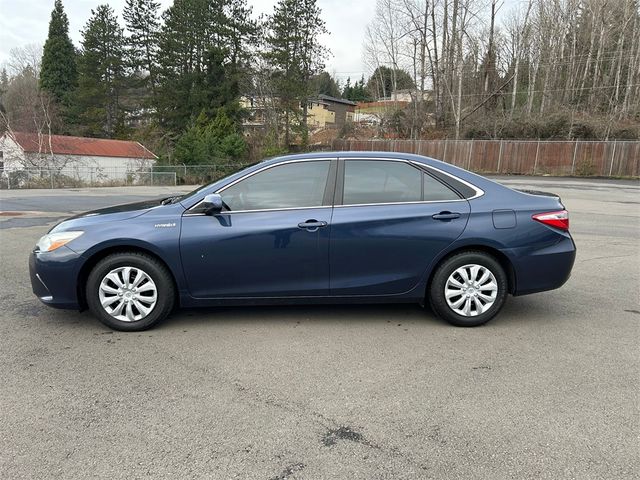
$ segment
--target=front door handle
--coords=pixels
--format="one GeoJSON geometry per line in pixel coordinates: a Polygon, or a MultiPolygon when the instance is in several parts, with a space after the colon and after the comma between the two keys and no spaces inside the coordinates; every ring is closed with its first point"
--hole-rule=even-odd
{"type": "Polygon", "coordinates": [[[306,229],[309,231],[315,231],[322,227],[324,227],[328,225],[326,221],[318,221],[314,219],[311,219],[304,222],[298,223],[298,227],[302,229],[306,229]]]}
{"type": "Polygon", "coordinates": [[[456,219],[460,217],[460,213],[451,212],[445,211],[444,211],[437,214],[432,215],[432,218],[436,220],[442,220],[444,221],[456,219]]]}

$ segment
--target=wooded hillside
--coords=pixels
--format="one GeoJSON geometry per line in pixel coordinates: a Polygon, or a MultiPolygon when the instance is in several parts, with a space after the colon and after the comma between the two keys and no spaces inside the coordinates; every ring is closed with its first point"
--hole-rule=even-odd
{"type": "MultiPolygon", "coordinates": [[[[327,29],[317,0],[279,0],[270,16],[255,19],[247,0],[177,0],[163,13],[155,0],[127,0],[121,13],[104,4],[91,11],[83,29],[81,45],[73,46],[62,0],[55,1],[44,48],[32,44],[15,50],[0,72],[0,129],[140,140],[169,164],[225,163],[274,154],[308,146],[307,103],[319,94],[342,97],[358,102],[391,99],[399,91],[411,99],[384,109],[378,124],[360,130],[370,136],[413,139],[436,138],[637,139],[640,135],[640,14],[637,0],[526,0],[519,2],[460,0],[376,0],[374,17],[361,43],[368,70],[361,78],[339,82],[324,67],[330,53],[318,40],[327,29]],[[248,129],[251,118],[259,112],[261,120],[248,129]]],[[[358,138],[358,129],[350,126],[334,135],[358,138]]]]}

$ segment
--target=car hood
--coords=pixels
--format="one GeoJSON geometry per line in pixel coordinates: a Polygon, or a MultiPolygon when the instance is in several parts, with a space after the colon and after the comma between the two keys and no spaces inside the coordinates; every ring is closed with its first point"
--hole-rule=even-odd
{"type": "Polygon", "coordinates": [[[72,229],[100,223],[125,220],[137,217],[146,213],[155,208],[164,208],[161,204],[161,199],[150,200],[112,206],[85,212],[68,218],[59,223],[52,228],[50,232],[70,230],[72,229]]]}

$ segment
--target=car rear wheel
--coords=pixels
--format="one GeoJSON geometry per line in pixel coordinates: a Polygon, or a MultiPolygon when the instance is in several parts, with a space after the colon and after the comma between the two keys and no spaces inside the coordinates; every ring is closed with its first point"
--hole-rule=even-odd
{"type": "Polygon", "coordinates": [[[437,269],[434,275],[429,292],[429,298],[432,308],[437,315],[453,325],[467,327],[477,326],[486,323],[498,313],[503,306],[508,292],[508,280],[503,268],[495,258],[483,252],[469,251],[457,254],[445,260],[437,269]]]}
{"type": "Polygon", "coordinates": [[[138,331],[150,328],[168,316],[174,306],[175,288],[170,274],[165,266],[153,257],[138,252],[112,254],[99,261],[88,276],[86,288],[86,296],[89,309],[100,321],[112,329],[126,331],[138,331]]]}

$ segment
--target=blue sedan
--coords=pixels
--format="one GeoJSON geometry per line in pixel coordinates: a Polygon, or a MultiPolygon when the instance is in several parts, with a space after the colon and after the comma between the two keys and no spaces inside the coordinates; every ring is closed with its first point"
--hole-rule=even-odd
{"type": "Polygon", "coordinates": [[[52,307],[90,310],[102,322],[113,329],[129,331],[145,330],[166,318],[175,307],[226,305],[403,302],[429,303],[436,315],[456,326],[483,325],[500,311],[508,294],[519,295],[559,288],[569,278],[576,252],[569,230],[568,214],[556,194],[516,191],[452,165],[421,156],[384,152],[337,152],[294,155],[267,160],[184,195],[96,210],[62,221],[41,238],[30,257],[31,284],[36,297],[52,307]]]}

